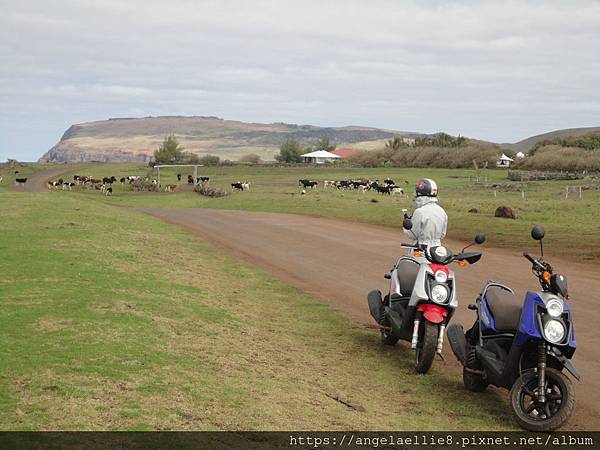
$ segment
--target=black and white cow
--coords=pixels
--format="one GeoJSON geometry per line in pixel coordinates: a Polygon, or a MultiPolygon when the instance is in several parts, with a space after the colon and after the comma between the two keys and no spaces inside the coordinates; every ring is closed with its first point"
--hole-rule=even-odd
{"type": "Polygon", "coordinates": [[[305,179],[300,179],[299,182],[299,186],[301,186],[304,188],[314,188],[318,185],[318,181],[305,179]]]}

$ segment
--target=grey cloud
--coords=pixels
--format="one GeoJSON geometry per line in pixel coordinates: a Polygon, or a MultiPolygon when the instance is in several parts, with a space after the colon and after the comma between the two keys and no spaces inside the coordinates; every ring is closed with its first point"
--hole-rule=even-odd
{"type": "Polygon", "coordinates": [[[375,0],[301,1],[106,1],[77,0],[1,2],[0,27],[0,160],[10,156],[33,160],[52,145],[70,123],[120,116],[175,114],[207,114],[252,121],[284,121],[325,125],[358,124],[428,132],[442,130],[491,140],[510,141],[555,128],[598,125],[600,66],[600,3],[592,1],[568,2],[456,2],[375,0]]]}

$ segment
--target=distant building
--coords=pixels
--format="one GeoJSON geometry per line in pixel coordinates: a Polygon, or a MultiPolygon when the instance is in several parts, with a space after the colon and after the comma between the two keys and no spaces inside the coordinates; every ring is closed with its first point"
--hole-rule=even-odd
{"type": "Polygon", "coordinates": [[[355,150],[355,149],[347,147],[346,148],[342,148],[336,149],[331,152],[332,153],[338,156],[343,159],[345,159],[351,154],[356,151],[355,150]]]}
{"type": "Polygon", "coordinates": [[[320,150],[301,155],[305,163],[324,164],[322,163],[332,162],[338,159],[342,158],[336,154],[324,150],[320,150]]]}
{"type": "Polygon", "coordinates": [[[516,155],[517,158],[520,159],[525,158],[526,155],[522,152],[518,152],[516,155]]]}
{"type": "Polygon", "coordinates": [[[509,168],[514,160],[503,153],[496,163],[497,168],[509,168]]]}

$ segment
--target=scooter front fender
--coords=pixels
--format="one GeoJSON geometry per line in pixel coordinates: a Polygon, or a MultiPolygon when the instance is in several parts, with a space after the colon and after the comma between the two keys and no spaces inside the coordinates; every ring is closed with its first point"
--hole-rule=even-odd
{"type": "Polygon", "coordinates": [[[448,311],[444,308],[434,304],[428,303],[420,305],[417,309],[420,312],[422,312],[425,319],[432,323],[437,324],[442,323],[447,315],[448,315],[448,311]]]}

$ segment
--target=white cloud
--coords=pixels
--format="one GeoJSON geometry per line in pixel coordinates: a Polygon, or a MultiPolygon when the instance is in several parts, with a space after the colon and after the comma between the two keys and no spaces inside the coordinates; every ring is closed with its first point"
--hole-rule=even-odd
{"type": "Polygon", "coordinates": [[[51,146],[71,123],[123,115],[204,114],[251,121],[284,121],[330,125],[359,124],[404,130],[427,131],[443,130],[498,141],[514,141],[527,135],[563,127],[597,125],[600,96],[600,2],[527,2],[457,2],[373,0],[304,1],[109,1],[77,0],[0,2],[0,114],[0,160],[9,156],[34,159],[51,146]]]}

